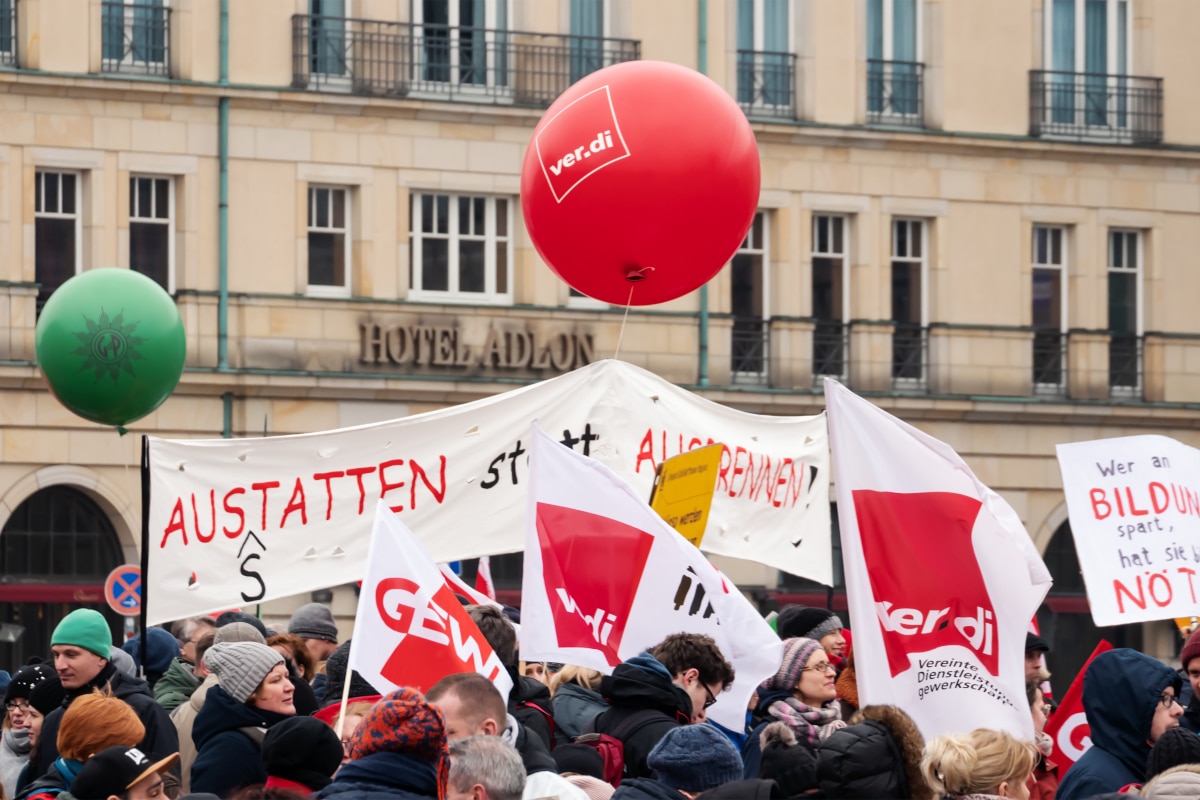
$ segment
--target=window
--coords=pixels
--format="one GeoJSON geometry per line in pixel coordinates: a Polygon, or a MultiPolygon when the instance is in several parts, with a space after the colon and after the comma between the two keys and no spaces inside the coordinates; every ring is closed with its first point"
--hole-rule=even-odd
{"type": "Polygon", "coordinates": [[[1140,396],[1142,387],[1141,356],[1142,312],[1140,296],[1142,253],[1142,234],[1138,231],[1113,229],[1109,233],[1108,258],[1108,326],[1110,333],[1109,358],[1110,389],[1114,396],[1140,396]]]}
{"type": "Polygon", "coordinates": [[[38,312],[55,289],[81,270],[81,217],[79,211],[80,177],[77,173],[49,171],[36,171],[35,176],[35,273],[39,288],[37,303],[38,312]]]}
{"type": "Polygon", "coordinates": [[[169,9],[163,0],[103,0],[102,5],[102,67],[104,71],[132,71],[165,76],[169,74],[169,9]]]}
{"type": "Polygon", "coordinates": [[[508,0],[422,0],[413,5],[419,27],[421,80],[467,86],[508,86],[508,80],[508,0]]]}
{"type": "Polygon", "coordinates": [[[848,219],[840,215],[814,214],[813,219],[812,246],[812,314],[814,322],[812,363],[814,379],[826,376],[845,378],[848,345],[849,294],[848,277],[848,219]]]}
{"type": "Polygon", "coordinates": [[[308,293],[335,296],[348,296],[350,292],[350,213],[348,205],[349,190],[342,188],[310,186],[308,190],[308,293]]]}
{"type": "Polygon", "coordinates": [[[11,66],[17,66],[16,51],[17,18],[16,13],[16,0],[0,0],[0,65],[11,66]]]}
{"type": "Polygon", "coordinates": [[[1131,33],[1129,0],[1052,0],[1046,6],[1045,62],[1051,70],[1049,113],[1053,122],[1102,126],[1125,127],[1128,101],[1126,76],[1129,72],[1131,33]]]}
{"type": "Polygon", "coordinates": [[[767,219],[762,211],[756,214],[746,237],[731,261],[731,309],[732,315],[731,368],[735,382],[765,383],[767,375],[769,332],[767,289],[767,219]]]}
{"type": "Polygon", "coordinates": [[[348,0],[309,0],[309,12],[312,17],[310,31],[310,69],[312,73],[325,75],[340,76],[347,74],[349,55],[346,42],[346,21],[348,0]]]}
{"type": "Polygon", "coordinates": [[[502,303],[511,301],[510,271],[512,234],[508,198],[420,193],[413,195],[410,205],[412,251],[410,285],[414,297],[453,301],[502,303]]]}
{"type": "Polygon", "coordinates": [[[607,3],[603,0],[570,0],[570,33],[571,37],[570,70],[570,81],[574,83],[583,77],[606,66],[603,38],[606,32],[606,21],[607,3]]]}
{"type": "Polygon", "coordinates": [[[1035,225],[1033,229],[1032,251],[1032,307],[1031,320],[1034,331],[1033,346],[1033,383],[1035,391],[1056,394],[1065,389],[1066,335],[1066,290],[1067,238],[1065,228],[1058,226],[1035,225]]]}
{"type": "Polygon", "coordinates": [[[737,0],[738,101],[747,111],[775,107],[794,109],[793,79],[794,73],[788,0],[737,0]]]}
{"type": "Polygon", "coordinates": [[[174,216],[173,179],[164,177],[130,176],[130,223],[129,227],[130,245],[130,268],[153,279],[167,292],[174,294],[174,216]]]}
{"type": "Polygon", "coordinates": [[[888,121],[921,124],[922,66],[920,62],[920,18],[921,8],[919,0],[867,0],[868,121],[880,121],[888,117],[888,121]]]}
{"type": "Polygon", "coordinates": [[[927,294],[927,225],[923,220],[895,219],[892,225],[892,257],[891,272],[892,308],[894,325],[892,355],[892,374],[898,386],[923,386],[925,378],[926,328],[927,320],[926,298],[927,294]]]}

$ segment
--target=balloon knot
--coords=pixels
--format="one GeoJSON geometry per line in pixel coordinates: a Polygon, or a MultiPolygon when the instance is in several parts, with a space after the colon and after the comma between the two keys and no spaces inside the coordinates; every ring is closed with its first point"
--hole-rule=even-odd
{"type": "Polygon", "coordinates": [[[124,436],[128,433],[127,429],[121,425],[117,425],[116,429],[120,436],[124,436]]]}
{"type": "Polygon", "coordinates": [[[632,267],[628,268],[625,277],[628,282],[640,282],[648,277],[646,273],[654,271],[654,267],[648,267],[632,267]]]}

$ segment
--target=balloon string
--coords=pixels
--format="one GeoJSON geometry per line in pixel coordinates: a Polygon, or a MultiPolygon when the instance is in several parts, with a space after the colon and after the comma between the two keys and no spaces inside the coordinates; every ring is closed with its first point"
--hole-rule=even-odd
{"type": "Polygon", "coordinates": [[[616,350],[614,354],[614,360],[619,359],[620,352],[631,302],[635,284],[634,282],[630,282],[630,292],[627,301],[622,319],[616,350]]]}

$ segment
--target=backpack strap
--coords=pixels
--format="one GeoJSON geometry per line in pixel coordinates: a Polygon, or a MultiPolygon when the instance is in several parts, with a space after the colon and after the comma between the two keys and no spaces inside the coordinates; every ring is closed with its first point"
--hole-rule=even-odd
{"type": "Polygon", "coordinates": [[[551,713],[541,706],[530,701],[522,701],[516,705],[516,708],[526,708],[535,710],[544,718],[547,724],[550,736],[550,750],[553,750],[555,746],[556,730],[555,722],[551,713]]]}
{"type": "Polygon", "coordinates": [[[260,752],[265,739],[266,729],[259,726],[246,726],[236,729],[252,741],[260,752]]]}
{"type": "Polygon", "coordinates": [[[656,709],[641,709],[628,717],[613,729],[609,735],[623,743],[649,725],[662,719],[672,719],[656,709]]]}

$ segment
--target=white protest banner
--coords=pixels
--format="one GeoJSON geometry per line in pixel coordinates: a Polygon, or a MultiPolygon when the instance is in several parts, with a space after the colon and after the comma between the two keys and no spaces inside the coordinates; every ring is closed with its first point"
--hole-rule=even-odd
{"type": "Polygon", "coordinates": [[[609,673],[618,664],[679,631],[711,635],[735,671],[735,680],[708,712],[708,717],[731,729],[742,730],[749,698],[760,682],[779,670],[782,642],[749,601],[712,566],[696,547],[669,526],[634,488],[599,462],[569,451],[535,425],[531,438],[531,473],[522,592],[521,652],[524,659],[567,662],[609,673]]]}
{"type": "Polygon", "coordinates": [[[445,675],[475,671],[491,680],[506,700],[513,683],[507,671],[455,595],[454,591],[421,543],[383,502],[378,502],[370,544],[367,572],[361,587],[348,665],[384,694],[404,685],[425,692],[445,675]]]}
{"type": "Polygon", "coordinates": [[[609,359],[543,382],[466,404],[388,422],[320,433],[256,439],[150,440],[150,491],[147,614],[152,624],[361,580],[375,501],[382,499],[416,532],[436,561],[444,562],[522,550],[530,422],[536,418],[563,443],[606,464],[648,497],[656,467],[666,458],[718,440],[725,445],[703,550],[756,561],[828,584],[832,580],[829,524],[828,441],[824,417],[775,417],[745,413],[710,402],[630,364],[609,359]]]}
{"type": "Polygon", "coordinates": [[[1051,585],[1050,576],[1014,510],[1001,498],[981,483],[953,449],[860,398],[835,381],[826,379],[825,386],[858,688],[863,704],[896,704],[913,718],[926,738],[984,727],[1002,729],[1026,740],[1034,738],[1025,690],[1024,647],[1027,625],[1051,585]]]}
{"type": "Polygon", "coordinates": [[[1106,626],[1191,616],[1198,606],[1200,558],[1200,452],[1166,436],[1146,435],[1057,445],[1057,452],[1073,537],[1095,625],[1106,626]]]}

